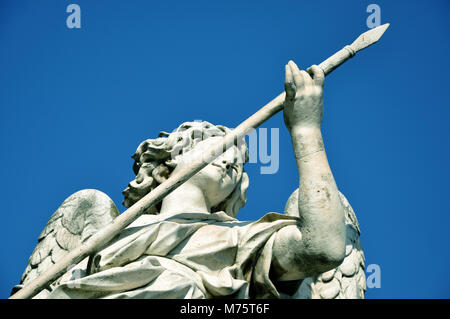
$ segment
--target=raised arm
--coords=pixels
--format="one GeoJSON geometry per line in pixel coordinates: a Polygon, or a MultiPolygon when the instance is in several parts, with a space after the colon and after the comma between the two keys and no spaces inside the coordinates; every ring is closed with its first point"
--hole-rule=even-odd
{"type": "Polygon", "coordinates": [[[308,71],[299,70],[296,64],[291,61],[286,66],[286,79],[285,83],[286,95],[284,110],[284,119],[291,136],[294,152],[299,174],[299,192],[297,205],[291,205],[292,209],[288,213],[299,217],[301,223],[297,226],[288,226],[277,232],[273,248],[272,275],[276,281],[295,280],[318,274],[336,267],[341,263],[345,255],[345,221],[344,210],[339,197],[339,192],[327,160],[321,132],[321,125],[323,114],[323,94],[324,74],[321,68],[313,65],[308,71]]]}

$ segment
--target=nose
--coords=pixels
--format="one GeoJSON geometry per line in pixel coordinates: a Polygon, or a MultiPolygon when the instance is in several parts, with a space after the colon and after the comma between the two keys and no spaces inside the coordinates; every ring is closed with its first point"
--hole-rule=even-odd
{"type": "Polygon", "coordinates": [[[222,160],[222,164],[225,165],[225,169],[230,169],[231,165],[227,160],[222,160]]]}
{"type": "Polygon", "coordinates": [[[231,165],[227,160],[223,159],[221,162],[221,164],[227,171],[231,166],[231,165]]]}
{"type": "Polygon", "coordinates": [[[224,169],[224,170],[228,170],[231,166],[230,162],[229,162],[225,159],[220,159],[222,160],[217,160],[211,164],[214,164],[212,165],[218,166],[224,169]]]}

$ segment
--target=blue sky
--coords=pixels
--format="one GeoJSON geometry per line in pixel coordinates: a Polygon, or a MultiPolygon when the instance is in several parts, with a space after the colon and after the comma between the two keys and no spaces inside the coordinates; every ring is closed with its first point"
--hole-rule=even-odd
{"type": "MultiPolygon", "coordinates": [[[[0,298],[8,298],[10,288],[18,282],[39,235],[50,216],[67,196],[83,188],[96,188],[109,195],[123,212],[121,192],[133,177],[131,156],[143,140],[154,137],[162,130],[170,131],[186,120],[202,120],[234,127],[283,91],[284,66],[291,58],[302,68],[319,63],[366,30],[367,6],[374,2],[381,7],[381,23],[390,22],[391,26],[378,44],[365,50],[327,77],[324,92],[325,110],[323,132],[327,153],[337,184],[355,210],[361,226],[366,265],[377,264],[381,270],[381,288],[368,289],[366,298],[450,298],[450,270],[449,135],[449,8],[449,1],[261,1],[59,1],[22,1],[0,2],[0,125],[2,224],[0,256],[0,298]],[[66,8],[71,2],[81,6],[82,29],[67,29],[66,8]]],[[[237,216],[243,220],[253,220],[270,211],[282,212],[285,202],[298,183],[295,163],[288,133],[283,124],[282,114],[277,114],[262,127],[279,129],[279,169],[276,174],[260,175],[261,163],[247,165],[250,181],[247,204],[237,216]]]]}

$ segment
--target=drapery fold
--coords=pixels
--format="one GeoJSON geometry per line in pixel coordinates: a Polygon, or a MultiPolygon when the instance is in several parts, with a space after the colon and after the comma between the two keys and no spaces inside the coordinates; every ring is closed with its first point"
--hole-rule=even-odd
{"type": "Polygon", "coordinates": [[[270,270],[273,244],[276,232],[283,227],[298,224],[298,218],[274,213],[268,213],[257,221],[251,222],[238,221],[222,212],[212,213],[185,213],[169,216],[158,215],[141,218],[127,228],[105,248],[92,257],[90,275],[61,283],[46,297],[51,298],[213,298],[217,297],[240,298],[280,298],[279,292],[270,278],[270,270]]]}

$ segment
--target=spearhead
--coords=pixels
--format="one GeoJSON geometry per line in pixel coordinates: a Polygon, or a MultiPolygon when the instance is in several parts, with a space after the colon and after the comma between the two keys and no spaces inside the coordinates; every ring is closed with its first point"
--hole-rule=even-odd
{"type": "Polygon", "coordinates": [[[389,23],[386,23],[363,33],[350,45],[345,46],[345,47],[323,62],[319,65],[323,70],[326,75],[330,73],[339,66],[347,60],[355,55],[359,51],[377,42],[382,36],[386,30],[389,26],[389,23]]]}
{"type": "Polygon", "coordinates": [[[386,23],[361,34],[354,42],[350,45],[351,49],[355,51],[355,53],[377,42],[382,36],[389,26],[389,23],[386,23]]]}

